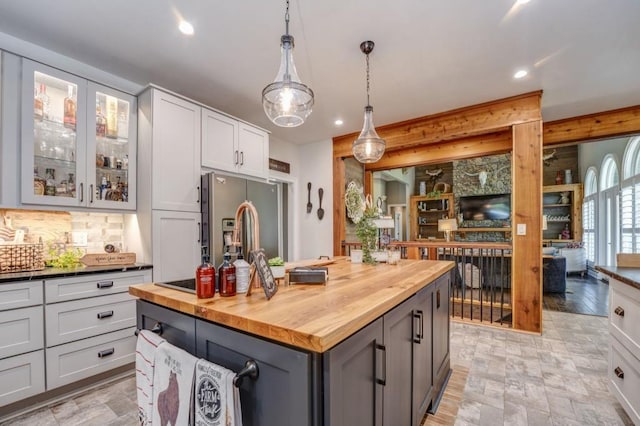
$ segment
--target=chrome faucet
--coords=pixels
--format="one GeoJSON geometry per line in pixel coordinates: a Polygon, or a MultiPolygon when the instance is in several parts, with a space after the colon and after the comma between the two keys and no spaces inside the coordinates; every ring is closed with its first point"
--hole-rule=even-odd
{"type": "MultiPolygon", "coordinates": [[[[256,207],[249,201],[245,201],[238,206],[235,217],[235,224],[233,232],[233,244],[237,246],[242,244],[241,242],[242,238],[241,234],[243,214],[245,210],[249,213],[252,229],[251,235],[252,243],[252,251],[260,250],[259,235],[259,217],[256,207]]],[[[261,285],[256,273],[251,284],[253,288],[259,288],[261,285]]],[[[250,253],[246,253],[247,258],[249,257],[250,253]]]]}

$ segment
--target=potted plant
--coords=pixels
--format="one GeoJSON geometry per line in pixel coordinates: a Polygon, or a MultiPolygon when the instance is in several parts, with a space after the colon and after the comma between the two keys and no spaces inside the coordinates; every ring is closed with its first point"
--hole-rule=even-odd
{"type": "Polygon", "coordinates": [[[278,278],[284,278],[285,274],[285,270],[284,261],[281,257],[276,257],[268,260],[268,264],[272,272],[273,277],[277,279],[278,278]]]}
{"type": "Polygon", "coordinates": [[[353,221],[356,226],[356,234],[361,244],[362,250],[362,260],[364,263],[375,264],[375,260],[371,253],[376,249],[377,231],[373,219],[378,218],[378,211],[373,205],[371,194],[364,197],[362,188],[352,180],[349,184],[345,193],[345,202],[348,217],[353,221]]]}

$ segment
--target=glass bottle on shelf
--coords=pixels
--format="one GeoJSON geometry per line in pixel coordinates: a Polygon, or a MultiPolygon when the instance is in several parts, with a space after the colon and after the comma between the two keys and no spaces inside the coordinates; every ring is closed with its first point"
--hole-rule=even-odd
{"type": "Polygon", "coordinates": [[[76,191],[75,178],[74,173],[69,173],[67,183],[67,192],[71,197],[75,197],[76,195],[76,191]]]}
{"type": "Polygon", "coordinates": [[[46,180],[44,195],[52,196],[56,196],[55,177],[55,169],[51,168],[47,168],[45,171],[45,182],[46,180]]]}
{"type": "Polygon", "coordinates": [[[34,84],[34,118],[37,120],[41,121],[43,118],[43,104],[42,100],[39,95],[38,88],[37,84],[34,84]]]}
{"type": "Polygon", "coordinates": [[[50,115],[50,108],[49,97],[46,92],[46,86],[44,83],[40,83],[39,97],[42,104],[43,118],[47,120],[51,118],[50,115]]]}
{"type": "Polygon", "coordinates": [[[46,180],[40,176],[39,176],[37,167],[34,167],[34,194],[36,195],[40,195],[40,196],[45,194],[46,180]]]}
{"type": "Polygon", "coordinates": [[[129,107],[128,102],[119,100],[117,105],[118,109],[117,128],[117,137],[120,139],[128,139],[128,133],[129,107]]]}
{"type": "Polygon", "coordinates": [[[64,122],[64,126],[75,130],[76,126],[76,103],[73,97],[73,87],[70,83],[68,86],[68,94],[64,101],[64,116],[63,120],[64,122]]]}
{"type": "MultiPolygon", "coordinates": [[[[100,104],[98,100],[96,100],[96,136],[101,137],[105,137],[106,133],[106,119],[102,111],[100,104]]],[[[104,154],[103,152],[99,154],[104,154]]]]}
{"type": "Polygon", "coordinates": [[[106,96],[106,137],[111,138],[118,138],[118,120],[117,111],[118,107],[116,98],[111,96],[106,96]]]}

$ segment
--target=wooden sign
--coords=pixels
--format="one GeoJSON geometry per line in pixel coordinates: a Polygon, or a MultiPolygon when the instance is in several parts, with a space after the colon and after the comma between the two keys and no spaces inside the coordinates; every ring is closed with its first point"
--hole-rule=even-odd
{"type": "Polygon", "coordinates": [[[260,249],[261,250],[252,251],[253,261],[256,268],[257,273],[265,292],[268,301],[277,291],[277,287],[276,282],[268,263],[264,250],[260,249]]]}
{"type": "Polygon", "coordinates": [[[271,158],[269,158],[269,169],[289,174],[290,172],[290,164],[286,162],[281,161],[271,158]]]}
{"type": "Polygon", "coordinates": [[[86,254],[79,260],[86,266],[118,265],[125,265],[134,264],[136,261],[136,253],[100,253],[98,254],[86,254]]]}

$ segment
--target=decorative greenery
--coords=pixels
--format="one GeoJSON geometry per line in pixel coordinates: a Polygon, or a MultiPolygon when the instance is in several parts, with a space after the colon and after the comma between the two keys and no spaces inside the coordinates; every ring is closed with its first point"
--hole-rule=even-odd
{"type": "Polygon", "coordinates": [[[439,198],[442,193],[440,192],[442,191],[432,191],[426,194],[429,197],[435,198],[439,198]]]}
{"type": "Polygon", "coordinates": [[[372,256],[372,252],[376,249],[377,231],[373,219],[378,218],[378,211],[373,205],[371,194],[364,197],[362,188],[356,183],[352,181],[349,184],[345,193],[345,204],[347,208],[347,215],[356,224],[356,234],[362,246],[363,258],[363,263],[375,264],[375,260],[372,256]]]}
{"type": "Polygon", "coordinates": [[[284,266],[285,262],[284,261],[281,257],[275,257],[268,260],[268,265],[271,266],[284,266]]]}
{"type": "Polygon", "coordinates": [[[49,259],[45,261],[46,266],[58,268],[71,268],[79,266],[81,264],[80,259],[83,255],[83,253],[79,248],[71,249],[67,249],[61,252],[54,244],[49,244],[48,249],[48,255],[49,259]]]}

